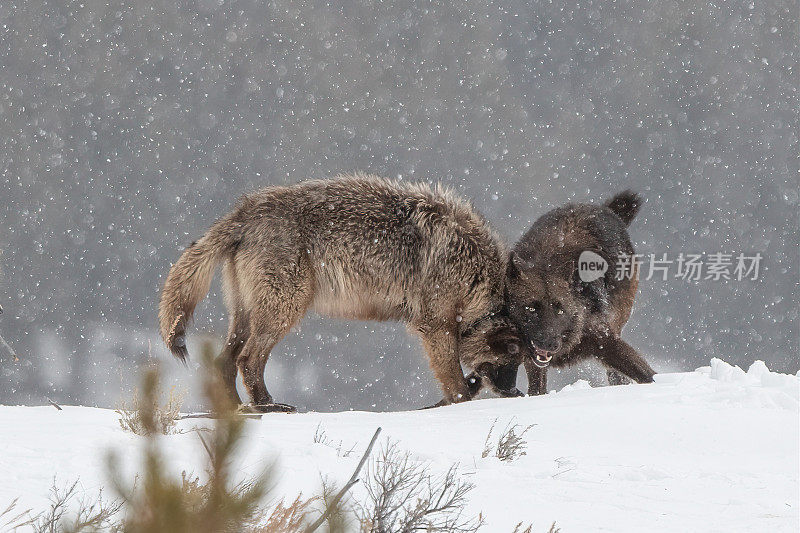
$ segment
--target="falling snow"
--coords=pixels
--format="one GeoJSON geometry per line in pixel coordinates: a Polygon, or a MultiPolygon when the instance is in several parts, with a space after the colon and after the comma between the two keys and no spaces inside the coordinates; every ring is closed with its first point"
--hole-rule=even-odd
{"type": "MultiPolygon", "coordinates": [[[[305,4],[210,0],[167,2],[10,2],[0,4],[0,300],[0,334],[17,353],[17,363],[1,349],[0,403],[43,403],[48,396],[67,403],[109,406],[132,388],[136,365],[150,357],[167,358],[154,329],[158,288],[178,253],[247,190],[358,169],[405,180],[439,180],[468,196],[509,242],[514,242],[538,215],[569,200],[599,200],[623,188],[635,188],[648,200],[630,231],[639,253],[762,253],[764,270],[757,282],[644,280],[625,335],[660,371],[693,369],[714,356],[744,365],[761,358],[775,371],[798,371],[798,270],[797,7],[795,2],[710,3],[642,2],[456,2],[439,6],[409,2],[305,4]]],[[[319,410],[407,408],[437,400],[438,393],[417,341],[395,324],[349,323],[311,317],[272,354],[266,380],[277,399],[319,410]]],[[[190,344],[205,335],[221,338],[227,326],[218,289],[201,307],[190,344]]],[[[553,387],[582,377],[596,383],[600,374],[595,367],[577,367],[554,377],[553,387]]],[[[190,373],[167,364],[175,380],[190,373]]]]}

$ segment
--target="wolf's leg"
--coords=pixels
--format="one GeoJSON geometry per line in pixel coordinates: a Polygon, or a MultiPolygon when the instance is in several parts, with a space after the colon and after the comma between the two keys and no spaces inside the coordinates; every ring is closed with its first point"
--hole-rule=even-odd
{"type": "MultiPolygon", "coordinates": [[[[265,367],[272,349],[304,314],[306,307],[295,307],[288,305],[279,311],[280,306],[271,309],[264,307],[251,311],[250,324],[251,335],[244,345],[236,361],[237,366],[242,375],[244,384],[254,406],[265,406],[269,404],[273,404],[273,400],[266,387],[264,379],[265,367]]],[[[264,411],[271,409],[261,407],[264,411]]]]}
{"type": "Polygon", "coordinates": [[[642,356],[632,347],[620,338],[615,336],[608,336],[604,337],[586,337],[581,341],[581,345],[593,346],[595,355],[609,368],[617,371],[638,383],[649,383],[653,382],[654,371],[642,356]]]}
{"type": "Polygon", "coordinates": [[[223,269],[223,283],[225,294],[225,301],[230,315],[230,319],[226,343],[218,359],[218,363],[228,395],[235,404],[242,404],[236,388],[237,368],[236,361],[250,335],[249,320],[248,314],[244,308],[244,303],[241,296],[235,271],[232,262],[226,262],[223,269]]]}
{"type": "Polygon", "coordinates": [[[228,333],[225,346],[219,356],[217,361],[226,391],[231,401],[238,405],[242,403],[236,388],[237,368],[236,362],[250,335],[249,330],[249,325],[245,312],[239,311],[231,315],[228,333]]]}
{"type": "Polygon", "coordinates": [[[524,360],[524,364],[528,379],[528,395],[539,395],[546,394],[547,390],[547,368],[541,368],[535,365],[530,358],[526,357],[524,360]]]}
{"type": "Polygon", "coordinates": [[[617,385],[630,384],[631,380],[626,376],[622,374],[615,370],[609,369],[607,371],[607,377],[609,385],[617,385]]]}
{"type": "Polygon", "coordinates": [[[249,286],[240,282],[240,288],[245,296],[249,310],[249,336],[236,360],[236,365],[243,378],[244,385],[254,405],[259,406],[273,403],[272,396],[268,393],[264,380],[264,369],[272,349],[305,314],[313,294],[311,274],[307,266],[295,261],[294,265],[288,260],[278,263],[279,269],[273,266],[276,257],[269,256],[270,264],[263,264],[263,253],[252,257],[245,257],[237,266],[241,281],[248,280],[249,286]]]}
{"type": "Polygon", "coordinates": [[[454,325],[421,330],[422,343],[429,358],[430,364],[436,377],[440,382],[445,399],[439,403],[443,405],[465,401],[471,399],[470,389],[461,368],[458,352],[458,332],[457,323],[452,324],[454,325]]]}
{"type": "Polygon", "coordinates": [[[236,362],[239,370],[242,374],[244,385],[254,405],[272,404],[273,400],[266,387],[264,380],[264,369],[272,349],[283,336],[283,334],[258,331],[253,333],[244,346],[236,362]]]}

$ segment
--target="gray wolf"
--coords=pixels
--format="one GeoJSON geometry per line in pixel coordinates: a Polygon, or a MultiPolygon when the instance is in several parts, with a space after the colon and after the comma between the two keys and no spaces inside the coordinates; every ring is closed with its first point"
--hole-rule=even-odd
{"type": "Polygon", "coordinates": [[[217,220],[203,236],[187,248],[172,267],[165,282],[159,308],[160,335],[173,354],[183,360],[187,355],[185,332],[197,304],[207,293],[215,270],[220,264],[230,319],[226,345],[221,355],[222,373],[231,399],[241,404],[235,385],[238,370],[254,406],[264,411],[277,409],[264,383],[265,366],[273,348],[309,310],[350,319],[403,321],[420,336],[430,364],[445,396],[440,405],[469,400],[481,386],[488,386],[509,397],[520,393],[492,385],[492,370],[502,365],[518,367],[523,358],[508,320],[497,313],[504,307],[504,279],[508,257],[508,249],[472,205],[444,187],[394,181],[357,173],[332,179],[307,181],[291,186],[268,187],[244,196],[232,211],[217,220]],[[478,372],[479,380],[466,381],[461,364],[478,372]]]}

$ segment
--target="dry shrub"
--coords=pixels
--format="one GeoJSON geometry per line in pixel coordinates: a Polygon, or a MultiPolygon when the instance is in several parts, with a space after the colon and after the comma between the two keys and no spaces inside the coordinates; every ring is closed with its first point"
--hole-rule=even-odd
{"type": "MultiPolygon", "coordinates": [[[[299,494],[288,506],[283,499],[279,501],[271,507],[258,504],[250,508],[240,506],[241,512],[236,516],[232,516],[222,531],[234,531],[244,533],[297,533],[303,530],[310,514],[313,510],[313,504],[321,498],[315,497],[304,499],[299,494]]],[[[211,505],[221,505],[224,509],[222,514],[227,514],[229,509],[238,507],[231,505],[231,500],[246,500],[253,496],[253,491],[263,490],[253,479],[236,484],[223,495],[217,494],[217,484],[211,481],[214,474],[210,473],[208,481],[201,482],[200,478],[183,472],[181,479],[181,487],[183,506],[189,514],[203,515],[211,505]]],[[[217,531],[209,528],[196,531],[217,531]]]]}
{"type": "Polygon", "coordinates": [[[120,500],[105,500],[100,490],[95,498],[81,497],[75,509],[72,501],[79,497],[77,492],[78,480],[59,489],[54,480],[50,490],[50,507],[32,519],[29,524],[34,533],[79,533],[119,531],[119,525],[116,521],[124,503],[120,500]],[[70,507],[74,508],[71,513],[70,507]]]}
{"type": "MultiPolygon", "coordinates": [[[[532,533],[533,529],[532,523],[527,526],[528,527],[523,526],[523,522],[519,522],[512,533],[532,533]]],[[[560,529],[556,527],[556,523],[554,521],[549,528],[547,533],[559,533],[560,529]]]]}
{"type": "Polygon", "coordinates": [[[499,437],[495,445],[492,441],[492,436],[497,420],[495,419],[486,438],[482,457],[485,458],[490,455],[494,455],[502,461],[507,462],[511,462],[526,454],[527,444],[523,437],[535,424],[523,426],[509,422],[502,434],[499,437]]]}
{"type": "Polygon", "coordinates": [[[159,409],[157,403],[158,369],[150,369],[144,374],[138,420],[143,434],[147,436],[144,442],[144,468],[136,486],[130,487],[121,482],[117,458],[110,455],[108,465],[116,490],[124,500],[127,513],[120,530],[126,533],[297,533],[304,531],[313,505],[319,498],[303,499],[300,495],[287,505],[282,500],[270,507],[263,504],[271,476],[269,469],[243,482],[233,483],[232,459],[244,432],[245,418],[236,415],[236,407],[230,399],[213,362],[213,345],[204,345],[203,360],[207,370],[204,388],[205,396],[211,405],[214,421],[212,430],[205,434],[197,433],[208,455],[205,480],[184,473],[179,480],[165,474],[168,469],[158,446],[157,434],[162,433],[165,409],[159,409]]]}
{"type": "Polygon", "coordinates": [[[167,435],[175,432],[175,424],[179,417],[181,407],[185,398],[185,392],[178,393],[174,388],[170,390],[165,401],[160,401],[161,395],[158,391],[158,374],[157,370],[152,369],[146,373],[142,386],[144,390],[135,390],[130,406],[123,402],[115,412],[120,416],[119,422],[122,429],[141,436],[148,436],[152,433],[167,435]]]}
{"type": "Polygon", "coordinates": [[[457,471],[457,465],[453,465],[442,477],[430,473],[430,464],[413,460],[409,453],[400,451],[395,443],[388,443],[370,465],[366,481],[367,501],[356,503],[356,511],[363,533],[410,533],[416,531],[458,533],[473,533],[483,525],[482,517],[471,518],[463,516],[468,494],[474,487],[471,483],[460,480],[457,471]]]}
{"type": "Polygon", "coordinates": [[[323,504],[323,515],[327,515],[326,520],[328,533],[345,533],[352,530],[348,517],[349,507],[336,498],[340,490],[335,484],[323,478],[321,499],[323,504]]]}
{"type": "MultiPolygon", "coordinates": [[[[29,510],[21,512],[16,510],[17,499],[0,513],[0,531],[30,531],[34,533],[86,533],[140,531],[168,531],[165,529],[139,529],[131,524],[138,521],[130,518],[126,521],[120,518],[125,501],[104,499],[101,492],[94,498],[89,499],[83,496],[75,508],[74,501],[78,496],[78,481],[61,489],[54,483],[51,488],[50,508],[32,517],[29,510]]],[[[220,531],[243,533],[299,533],[305,531],[309,515],[313,510],[312,506],[320,497],[304,499],[299,495],[291,504],[285,505],[283,499],[272,507],[255,507],[253,511],[241,514],[241,523],[234,523],[220,531]]],[[[200,482],[199,478],[182,474],[180,488],[186,510],[190,513],[201,513],[210,503],[209,499],[214,497],[212,484],[200,482]]],[[[233,489],[233,493],[243,494],[251,488],[244,482],[233,489]]],[[[203,532],[216,530],[200,527],[191,531],[203,532]]],[[[328,528],[330,532],[344,533],[344,529],[328,528]]]]}
{"type": "Polygon", "coordinates": [[[246,528],[247,533],[294,533],[304,531],[308,517],[312,510],[312,505],[321,498],[315,497],[303,500],[301,494],[289,505],[285,507],[283,499],[277,503],[270,513],[265,513],[266,516],[259,517],[255,524],[252,524],[246,528]]]}
{"type": "Polygon", "coordinates": [[[184,474],[179,481],[167,475],[163,457],[158,446],[156,435],[163,433],[167,423],[174,424],[174,418],[162,416],[163,410],[158,409],[157,395],[159,375],[156,368],[146,370],[143,378],[142,399],[136,412],[137,427],[147,438],[144,444],[144,469],[137,487],[127,487],[120,481],[118,461],[114,456],[109,457],[109,467],[115,487],[125,501],[128,512],[122,528],[127,533],[190,533],[221,533],[240,529],[243,524],[250,523],[258,514],[260,502],[265,493],[267,476],[263,475],[243,484],[233,485],[231,481],[230,461],[242,434],[244,423],[243,419],[235,416],[234,407],[226,397],[217,372],[209,372],[204,388],[216,416],[213,430],[208,435],[210,442],[203,441],[209,454],[208,479],[205,483],[184,474]]]}
{"type": "Polygon", "coordinates": [[[313,439],[313,443],[321,444],[336,450],[338,458],[339,457],[347,458],[354,452],[358,443],[354,443],[349,449],[345,448],[342,440],[335,442],[327,436],[327,433],[320,422],[316,427],[313,439]]]}

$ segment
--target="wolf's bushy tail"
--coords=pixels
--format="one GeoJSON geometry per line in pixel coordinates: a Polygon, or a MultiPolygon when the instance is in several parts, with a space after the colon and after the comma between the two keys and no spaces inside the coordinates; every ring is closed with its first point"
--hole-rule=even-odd
{"type": "Polygon", "coordinates": [[[196,306],[208,293],[213,275],[218,264],[225,259],[232,256],[240,240],[241,225],[233,220],[233,213],[216,222],[203,237],[189,246],[171,268],[164,285],[159,306],[159,327],[162,338],[173,354],[184,362],[188,354],[186,343],[185,332],[196,306]]]}
{"type": "Polygon", "coordinates": [[[642,197],[631,190],[627,190],[617,194],[605,203],[605,206],[615,213],[628,226],[636,216],[643,202],[642,197]]]}

